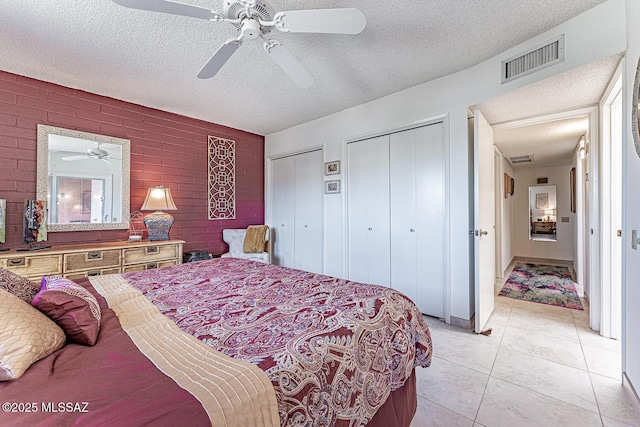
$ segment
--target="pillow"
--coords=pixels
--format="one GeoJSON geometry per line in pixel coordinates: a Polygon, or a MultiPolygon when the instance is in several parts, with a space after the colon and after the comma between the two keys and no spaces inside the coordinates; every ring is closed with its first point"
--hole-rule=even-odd
{"type": "Polygon", "coordinates": [[[249,226],[246,232],[243,245],[243,253],[261,253],[265,251],[265,241],[266,235],[268,228],[265,224],[260,226],[249,226]]]}
{"type": "Polygon", "coordinates": [[[65,335],[62,329],[44,315],[19,298],[4,290],[0,290],[0,382],[19,378],[33,363],[47,356],[62,347],[65,342],[65,335]]]}
{"type": "Polygon", "coordinates": [[[16,296],[26,302],[30,304],[33,298],[39,290],[39,285],[10,271],[0,267],[0,289],[4,290],[16,296]]]}
{"type": "Polygon", "coordinates": [[[44,276],[42,280],[41,291],[33,298],[32,305],[37,308],[64,330],[69,339],[80,344],[92,346],[96,343],[100,328],[101,315],[99,305],[96,299],[88,290],[68,279],[57,276],[44,276]]]}

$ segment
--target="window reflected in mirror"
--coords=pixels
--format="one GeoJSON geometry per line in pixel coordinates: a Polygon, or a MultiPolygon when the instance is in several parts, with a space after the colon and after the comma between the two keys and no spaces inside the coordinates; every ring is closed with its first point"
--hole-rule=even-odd
{"type": "Polygon", "coordinates": [[[529,187],[529,217],[530,215],[529,239],[535,241],[546,241],[557,242],[557,208],[556,185],[547,185],[545,186],[535,186],[529,187]]]}

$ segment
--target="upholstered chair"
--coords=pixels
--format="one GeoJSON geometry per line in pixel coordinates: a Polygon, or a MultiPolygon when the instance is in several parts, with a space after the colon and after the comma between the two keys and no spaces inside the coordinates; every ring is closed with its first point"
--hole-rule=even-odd
{"type": "Polygon", "coordinates": [[[245,229],[223,229],[223,240],[229,245],[229,252],[222,254],[221,257],[232,257],[246,259],[266,263],[271,263],[270,251],[268,251],[270,230],[267,230],[265,237],[265,251],[260,253],[245,253],[243,249],[245,237],[247,230],[245,229]]]}

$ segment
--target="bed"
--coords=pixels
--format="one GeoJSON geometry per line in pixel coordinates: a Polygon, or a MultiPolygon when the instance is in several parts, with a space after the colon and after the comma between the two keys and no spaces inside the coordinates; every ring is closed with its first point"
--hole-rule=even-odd
{"type": "Polygon", "coordinates": [[[32,365],[19,379],[0,383],[0,395],[12,404],[33,402],[35,410],[0,412],[0,425],[105,424],[152,425],[245,425],[408,426],[416,410],[415,368],[430,366],[432,347],[428,327],[418,309],[407,297],[391,289],[353,282],[287,268],[232,258],[223,258],[133,273],[102,276],[77,281],[98,299],[102,313],[100,334],[93,348],[71,343],[32,365]],[[212,397],[213,389],[223,392],[212,397]]]}

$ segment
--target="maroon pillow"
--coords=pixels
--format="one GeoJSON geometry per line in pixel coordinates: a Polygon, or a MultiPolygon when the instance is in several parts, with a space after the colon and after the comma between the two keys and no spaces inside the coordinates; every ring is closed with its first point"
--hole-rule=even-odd
{"type": "Polygon", "coordinates": [[[16,296],[29,304],[30,304],[33,298],[37,293],[39,289],[38,284],[33,282],[10,271],[0,267],[0,288],[16,296]]]}
{"type": "Polygon", "coordinates": [[[95,345],[99,332],[101,315],[99,305],[94,296],[86,289],[72,281],[58,276],[43,276],[40,290],[33,299],[32,305],[37,308],[64,330],[69,339],[80,344],[91,346],[95,345]]]}

